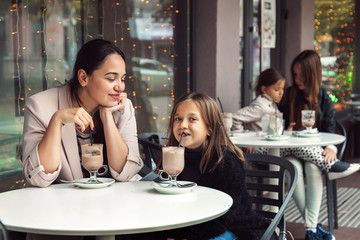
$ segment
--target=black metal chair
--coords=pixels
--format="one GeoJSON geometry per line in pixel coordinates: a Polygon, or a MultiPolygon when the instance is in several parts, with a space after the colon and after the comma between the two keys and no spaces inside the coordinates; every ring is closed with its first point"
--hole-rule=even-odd
{"type": "MultiPolygon", "coordinates": [[[[350,108],[350,118],[349,137],[350,141],[348,146],[346,146],[350,148],[350,156],[353,157],[354,157],[356,152],[355,137],[357,126],[360,121],[360,107],[355,105],[356,106],[351,105],[350,108]]],[[[355,101],[360,101],[360,93],[354,93],[350,94],[350,100],[355,101]]]]}
{"type": "Polygon", "coordinates": [[[7,229],[6,228],[4,224],[0,221],[0,240],[10,240],[7,229]]]}
{"type": "Polygon", "coordinates": [[[292,196],[295,189],[298,176],[296,169],[290,161],[276,156],[256,154],[244,154],[246,161],[245,170],[246,180],[246,185],[253,202],[255,209],[266,218],[271,219],[271,223],[264,234],[261,239],[264,240],[270,239],[277,227],[280,229],[280,239],[286,239],[286,229],[285,210],[292,196]],[[268,171],[269,163],[279,167],[279,171],[268,171]],[[285,188],[285,172],[288,172],[290,176],[290,182],[285,188]],[[276,199],[268,198],[269,192],[278,193],[278,198],[276,199]],[[277,179],[278,184],[270,184],[268,179],[277,179]],[[271,207],[278,207],[278,211],[276,212],[271,211],[271,207]]]}
{"type": "Polygon", "coordinates": [[[150,139],[146,139],[138,138],[139,149],[140,151],[140,155],[144,163],[144,167],[141,169],[139,173],[144,179],[151,180],[156,177],[154,174],[149,176],[149,178],[145,177],[149,174],[152,174],[153,166],[155,166],[160,158],[162,153],[162,145],[153,141],[150,137],[150,139]]]}
{"type": "MultiPolygon", "coordinates": [[[[337,187],[336,180],[330,180],[326,171],[324,171],[326,177],[327,197],[328,219],[328,224],[329,232],[331,232],[332,233],[334,228],[337,229],[338,227],[338,222],[337,191],[337,187]]],[[[338,150],[338,154],[337,156],[340,161],[343,161],[345,151],[347,144],[347,135],[345,127],[343,126],[341,122],[337,121],[336,122],[336,128],[335,133],[345,136],[345,141],[341,144],[337,144],[338,150]]]]}

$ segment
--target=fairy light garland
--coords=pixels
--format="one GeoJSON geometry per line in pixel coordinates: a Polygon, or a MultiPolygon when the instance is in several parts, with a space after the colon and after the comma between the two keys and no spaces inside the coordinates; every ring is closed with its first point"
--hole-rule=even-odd
{"type": "Polygon", "coordinates": [[[314,21],[315,31],[315,49],[321,57],[331,56],[335,56],[336,60],[333,66],[324,66],[325,75],[328,74],[328,87],[332,101],[339,104],[349,100],[349,96],[352,92],[353,70],[354,68],[353,63],[354,45],[353,47],[355,22],[354,23],[355,5],[354,0],[343,0],[341,1],[333,0],[327,1],[315,1],[315,17],[314,21]]]}
{"type": "MultiPolygon", "coordinates": [[[[83,6],[81,1],[57,0],[43,0],[44,6],[41,13],[39,6],[39,2],[35,4],[28,0],[14,4],[10,10],[18,18],[23,18],[22,26],[18,26],[26,37],[40,37],[44,36],[45,49],[42,53],[46,60],[46,66],[31,62],[31,55],[35,50],[30,48],[32,40],[24,41],[23,46],[18,46],[18,50],[27,54],[25,61],[15,60],[17,66],[23,65],[26,71],[25,84],[28,87],[24,88],[25,96],[29,96],[43,89],[38,89],[37,84],[30,80],[44,69],[46,81],[50,87],[63,83],[65,79],[69,79],[71,74],[73,63],[76,55],[71,49],[80,41],[79,26],[84,25],[84,32],[85,42],[98,37],[103,37],[104,29],[97,29],[98,21],[102,21],[102,28],[105,24],[104,19],[98,20],[98,11],[97,7],[100,2],[104,16],[110,9],[104,9],[104,0],[88,0],[83,2],[83,6]],[[43,15],[43,22],[37,24],[39,14],[43,15]],[[81,7],[84,8],[84,17],[79,16],[81,7]],[[21,17],[17,10],[18,6],[22,8],[21,17]],[[66,57],[64,45],[67,47],[68,55],[66,57]],[[44,30],[39,29],[39,24],[43,24],[44,30]]],[[[172,33],[169,37],[169,23],[173,32],[176,26],[171,25],[172,15],[180,13],[170,1],[167,3],[157,1],[141,0],[136,2],[136,10],[133,15],[125,19],[126,16],[121,16],[124,12],[124,2],[118,0],[111,4],[114,19],[113,24],[113,34],[114,38],[112,41],[122,49],[128,48],[134,56],[141,54],[147,56],[155,56],[159,58],[174,60],[174,41],[172,33]],[[135,26],[129,25],[129,19],[135,20],[138,18],[148,18],[150,22],[155,20],[157,33],[165,35],[159,36],[157,40],[144,41],[134,38],[128,37],[131,31],[136,31],[135,26]],[[161,41],[166,41],[166,44],[157,44],[161,41]],[[148,16],[149,12],[153,14],[148,16]]],[[[166,104],[166,109],[162,109],[154,103],[152,103],[154,109],[161,111],[154,111],[152,118],[164,121],[168,121],[169,117],[175,98],[173,88],[173,75],[169,75],[161,84],[162,92],[167,91],[171,103],[166,104]]],[[[133,98],[134,107],[137,111],[146,110],[144,106],[138,105],[137,97],[141,97],[138,93],[139,89],[130,89],[131,93],[129,97],[133,98]]],[[[153,96],[153,92],[160,90],[155,88],[154,90],[150,83],[142,93],[149,97],[153,96]]],[[[160,64],[163,71],[172,71],[172,65],[160,64]]],[[[10,33],[19,40],[21,36],[18,29],[10,33]]],[[[131,82],[142,81],[134,76],[129,76],[127,81],[131,82]]],[[[153,80],[151,75],[141,77],[145,79],[153,80]]],[[[150,26],[144,30],[148,32],[154,31],[150,26]]],[[[18,101],[25,101],[24,97],[20,97],[18,101]]],[[[127,56],[131,56],[128,51],[127,56]]]]}

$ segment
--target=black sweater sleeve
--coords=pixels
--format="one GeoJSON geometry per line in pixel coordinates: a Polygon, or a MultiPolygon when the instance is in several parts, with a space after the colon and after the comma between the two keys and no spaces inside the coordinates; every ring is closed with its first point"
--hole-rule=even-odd
{"type": "Polygon", "coordinates": [[[223,162],[214,172],[213,174],[209,174],[206,178],[207,182],[211,183],[209,187],[212,187],[228,194],[233,198],[233,204],[229,211],[219,219],[226,227],[228,229],[243,239],[256,239],[260,238],[267,227],[268,223],[263,216],[257,214],[252,208],[251,198],[246,189],[245,174],[243,163],[236,155],[230,152],[226,152],[223,162]]]}

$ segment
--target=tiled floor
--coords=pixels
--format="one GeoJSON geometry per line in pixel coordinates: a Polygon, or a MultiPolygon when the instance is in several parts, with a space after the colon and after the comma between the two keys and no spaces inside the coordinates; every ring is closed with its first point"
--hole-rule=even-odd
{"type": "MultiPolygon", "coordinates": [[[[360,239],[360,228],[359,228],[338,227],[340,228],[334,230],[334,235],[336,238],[336,240],[353,240],[360,239]]],[[[356,188],[360,188],[360,172],[357,172],[348,177],[337,180],[337,186],[340,187],[356,188]]],[[[305,230],[302,223],[294,223],[288,222],[287,225],[287,230],[290,231],[294,238],[294,239],[299,240],[303,240],[305,236],[305,230]]],[[[353,158],[346,162],[356,162],[360,163],[360,158],[353,158]]],[[[289,234],[288,234],[286,239],[290,240],[291,238],[289,234]]],[[[324,224],[328,224],[325,222],[322,224],[326,227],[324,228],[328,227],[324,224]]],[[[359,200],[359,209],[360,207],[360,198],[359,200]]]]}

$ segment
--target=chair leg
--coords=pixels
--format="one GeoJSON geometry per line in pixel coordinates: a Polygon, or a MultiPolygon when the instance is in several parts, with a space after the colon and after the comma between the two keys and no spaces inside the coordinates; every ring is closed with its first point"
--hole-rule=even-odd
{"type": "Polygon", "coordinates": [[[336,180],[334,180],[332,181],[333,193],[333,201],[334,205],[333,203],[334,217],[334,228],[337,229],[338,229],[338,211],[337,194],[337,185],[336,180]]]}
{"type": "Polygon", "coordinates": [[[333,232],[334,226],[334,219],[333,212],[334,214],[333,199],[333,182],[329,179],[327,173],[326,176],[327,194],[328,218],[328,227],[329,231],[332,235],[333,232]]]}

